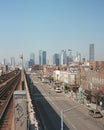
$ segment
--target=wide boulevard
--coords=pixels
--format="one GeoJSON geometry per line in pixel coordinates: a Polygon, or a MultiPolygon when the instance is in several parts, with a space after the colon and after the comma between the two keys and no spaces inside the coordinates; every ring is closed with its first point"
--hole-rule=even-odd
{"type": "MultiPolygon", "coordinates": [[[[34,88],[33,99],[35,100],[38,107],[38,110],[40,114],[41,121],[42,121],[44,126],[44,130],[61,130],[61,111],[66,109],[67,108],[71,108],[74,106],[76,106],[80,104],[74,101],[66,95],[65,96],[64,92],[60,93],[56,93],[52,86],[51,86],[48,84],[40,82],[38,78],[34,75],[30,75],[31,79],[33,83],[33,90],[34,88]]],[[[88,108],[83,105],[75,109],[73,109],[64,113],[63,115],[64,127],[63,129],[66,130],[104,130],[104,117],[102,118],[96,118],[96,119],[92,117],[88,114],[88,108]]]]}

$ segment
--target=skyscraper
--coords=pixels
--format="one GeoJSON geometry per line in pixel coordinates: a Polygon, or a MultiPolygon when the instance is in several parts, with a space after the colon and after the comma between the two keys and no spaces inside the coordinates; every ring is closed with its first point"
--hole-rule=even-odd
{"type": "Polygon", "coordinates": [[[53,56],[53,64],[57,66],[59,66],[59,54],[56,54],[56,52],[53,56]]]}
{"type": "Polygon", "coordinates": [[[35,54],[33,53],[30,54],[29,67],[32,67],[35,63],[35,54]]]}
{"type": "Polygon", "coordinates": [[[13,57],[11,57],[11,65],[14,66],[15,66],[15,58],[13,57]]]}
{"type": "Polygon", "coordinates": [[[81,54],[78,52],[77,51],[74,61],[79,62],[81,62],[81,54]]]}
{"type": "Polygon", "coordinates": [[[34,65],[35,63],[35,54],[33,53],[30,54],[30,59],[33,60],[34,65]]]}
{"type": "Polygon", "coordinates": [[[39,50],[39,65],[42,65],[42,50],[39,50]]]}
{"type": "Polygon", "coordinates": [[[94,61],[94,44],[90,44],[89,49],[89,61],[94,61]]]}
{"type": "Polygon", "coordinates": [[[67,65],[71,64],[69,63],[73,61],[73,59],[72,50],[70,49],[68,49],[67,61],[67,65]]]}
{"type": "Polygon", "coordinates": [[[46,65],[46,51],[43,51],[42,54],[42,59],[43,65],[46,65]]]}
{"type": "Polygon", "coordinates": [[[46,51],[44,51],[40,50],[39,53],[39,65],[46,65],[46,51]]]}
{"type": "Polygon", "coordinates": [[[67,61],[67,57],[66,52],[65,50],[62,50],[60,56],[60,65],[65,65],[67,61]]]}

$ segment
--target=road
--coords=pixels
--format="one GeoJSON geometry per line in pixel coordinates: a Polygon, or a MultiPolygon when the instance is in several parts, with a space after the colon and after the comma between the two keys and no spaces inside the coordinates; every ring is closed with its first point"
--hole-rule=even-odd
{"type": "MultiPolygon", "coordinates": [[[[32,79],[34,83],[33,88],[34,92],[33,94],[33,98],[36,102],[38,107],[39,114],[40,112],[41,119],[44,125],[44,130],[61,130],[61,118],[60,120],[61,114],[61,110],[66,108],[70,108],[74,106],[79,105],[77,102],[75,102],[66,95],[63,93],[56,93],[53,88],[49,88],[51,87],[47,84],[39,82],[39,81],[40,80],[33,76],[31,76],[31,80],[32,79]]],[[[104,117],[99,119],[95,119],[88,114],[88,110],[85,106],[81,106],[81,107],[74,109],[65,113],[64,114],[64,130],[104,130],[104,117]]]]}

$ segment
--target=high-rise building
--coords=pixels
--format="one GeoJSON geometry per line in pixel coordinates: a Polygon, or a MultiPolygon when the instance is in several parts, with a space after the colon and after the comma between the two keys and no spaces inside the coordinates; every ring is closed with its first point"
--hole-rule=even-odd
{"type": "Polygon", "coordinates": [[[35,63],[35,54],[33,53],[30,54],[29,67],[32,67],[35,63]]]}
{"type": "Polygon", "coordinates": [[[42,54],[42,59],[43,65],[46,65],[46,51],[43,51],[42,54]]]}
{"type": "Polygon", "coordinates": [[[94,44],[90,44],[89,49],[89,61],[94,61],[94,44]]]}
{"type": "Polygon", "coordinates": [[[67,55],[65,50],[62,50],[60,56],[60,65],[64,65],[67,64],[67,55]]]}
{"type": "Polygon", "coordinates": [[[59,54],[56,54],[56,52],[53,56],[53,64],[57,66],[59,66],[59,54]]]}
{"type": "Polygon", "coordinates": [[[74,61],[79,62],[81,62],[81,54],[77,52],[75,57],[74,61]]]}
{"type": "Polygon", "coordinates": [[[44,51],[40,50],[39,53],[39,65],[46,65],[46,51],[44,51]]]}
{"type": "Polygon", "coordinates": [[[42,65],[42,50],[39,50],[39,65],[42,65]]]}
{"type": "Polygon", "coordinates": [[[15,58],[13,57],[11,57],[11,66],[15,66],[15,58]]]}
{"type": "Polygon", "coordinates": [[[34,65],[35,63],[35,54],[33,53],[30,54],[30,59],[33,60],[34,65]]]}
{"type": "Polygon", "coordinates": [[[3,64],[6,65],[7,63],[7,61],[4,57],[3,64]]]}
{"type": "Polygon", "coordinates": [[[67,61],[67,65],[71,64],[69,63],[73,61],[73,59],[72,50],[70,49],[68,49],[67,61]]]}

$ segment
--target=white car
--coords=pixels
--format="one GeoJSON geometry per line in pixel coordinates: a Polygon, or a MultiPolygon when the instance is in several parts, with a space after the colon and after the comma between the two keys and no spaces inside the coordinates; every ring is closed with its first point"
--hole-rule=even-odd
{"type": "Polygon", "coordinates": [[[60,88],[56,88],[55,90],[57,93],[61,93],[62,91],[60,88]]]}
{"type": "Polygon", "coordinates": [[[86,105],[87,107],[91,107],[91,103],[87,103],[86,105]]]}

